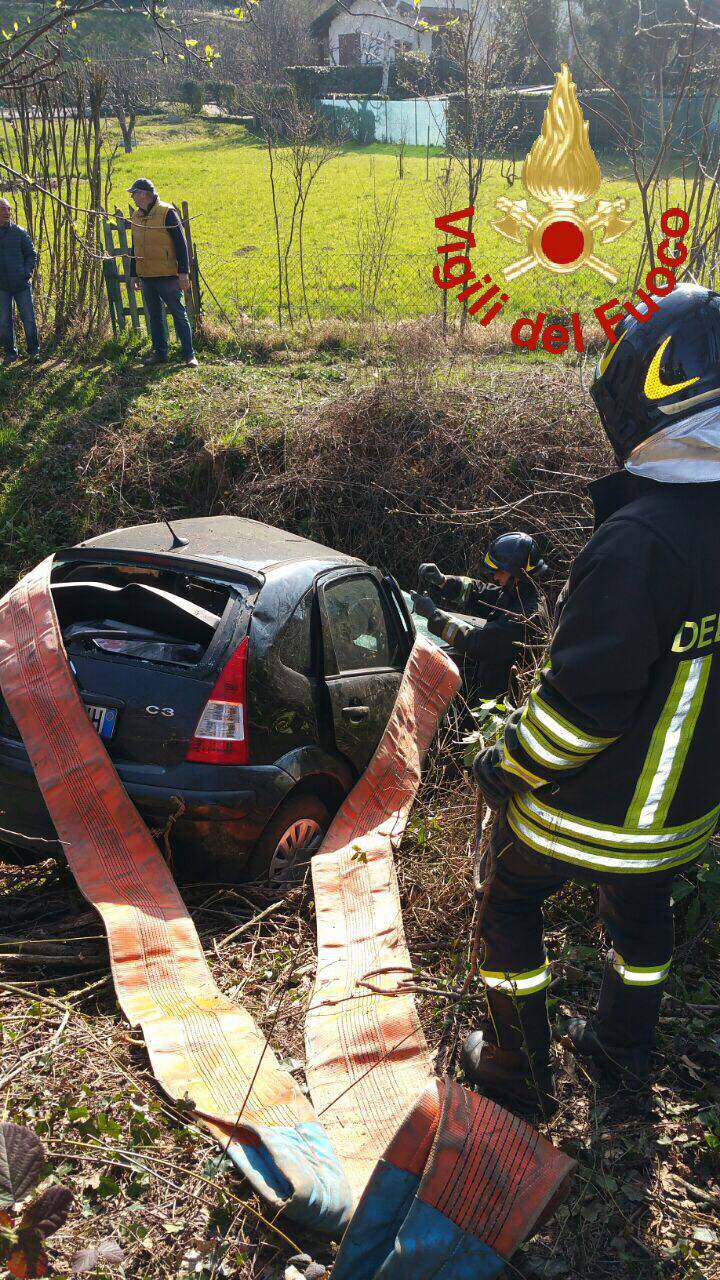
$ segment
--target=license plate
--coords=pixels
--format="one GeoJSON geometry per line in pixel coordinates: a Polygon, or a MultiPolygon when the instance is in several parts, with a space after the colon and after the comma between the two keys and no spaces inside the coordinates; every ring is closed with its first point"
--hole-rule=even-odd
{"type": "Polygon", "coordinates": [[[116,708],[110,708],[86,703],[85,707],[92,724],[102,739],[107,740],[112,739],[117,723],[118,712],[116,708]]]}

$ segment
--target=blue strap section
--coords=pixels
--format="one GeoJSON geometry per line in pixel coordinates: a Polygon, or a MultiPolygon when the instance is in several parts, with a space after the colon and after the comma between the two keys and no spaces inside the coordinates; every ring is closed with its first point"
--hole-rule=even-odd
{"type": "Polygon", "coordinates": [[[333,1280],[492,1280],[505,1268],[505,1260],[475,1237],[468,1234],[435,1208],[414,1198],[420,1179],[381,1161],[373,1174],[341,1245],[333,1271],[333,1280]]]}
{"type": "Polygon", "coordinates": [[[333,1280],[372,1280],[385,1260],[392,1247],[399,1226],[407,1216],[419,1186],[419,1178],[398,1168],[380,1159],[365,1190],[341,1245],[333,1271],[333,1280]]]}
{"type": "Polygon", "coordinates": [[[352,1212],[352,1195],[343,1170],[324,1129],[318,1122],[299,1123],[295,1128],[253,1127],[262,1145],[258,1147],[232,1142],[228,1148],[228,1155],[259,1194],[297,1223],[328,1235],[338,1235],[346,1228],[352,1212]]]}

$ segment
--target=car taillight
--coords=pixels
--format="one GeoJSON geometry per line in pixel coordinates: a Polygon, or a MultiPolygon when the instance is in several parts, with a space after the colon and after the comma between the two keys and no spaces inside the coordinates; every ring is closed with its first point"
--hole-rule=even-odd
{"type": "Polygon", "coordinates": [[[248,744],[246,714],[247,708],[246,695],[248,638],[246,637],[236,649],[220,674],[200,717],[186,755],[187,762],[244,765],[248,760],[248,744]]]}

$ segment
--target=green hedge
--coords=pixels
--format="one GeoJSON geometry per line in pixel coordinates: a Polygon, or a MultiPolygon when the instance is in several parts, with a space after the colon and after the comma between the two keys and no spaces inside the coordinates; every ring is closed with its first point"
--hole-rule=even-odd
{"type": "Polygon", "coordinates": [[[335,94],[343,94],[373,96],[379,94],[382,84],[382,67],[374,65],[354,65],[352,66],[298,66],[285,68],[285,73],[289,80],[295,85],[299,98],[308,102],[335,94]]]}
{"type": "Polygon", "coordinates": [[[458,89],[461,83],[461,73],[457,63],[441,55],[430,55],[417,51],[398,53],[394,67],[393,79],[395,90],[392,96],[399,98],[418,97],[427,97],[458,89]]]}

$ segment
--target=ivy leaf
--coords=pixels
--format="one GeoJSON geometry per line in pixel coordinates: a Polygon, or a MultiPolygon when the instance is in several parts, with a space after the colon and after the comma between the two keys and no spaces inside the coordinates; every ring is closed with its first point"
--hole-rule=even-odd
{"type": "Polygon", "coordinates": [[[11,1206],[23,1198],[40,1177],[44,1164],[45,1154],[43,1145],[35,1133],[27,1127],[4,1122],[0,1127],[0,1205],[11,1206]]]}
{"type": "Polygon", "coordinates": [[[695,886],[686,881],[681,881],[672,887],[672,904],[676,905],[690,895],[695,892],[695,886]]]}
{"type": "Polygon", "coordinates": [[[44,1191],[27,1209],[21,1222],[21,1228],[34,1228],[43,1237],[47,1237],[59,1229],[66,1222],[73,1200],[73,1195],[70,1190],[61,1186],[52,1186],[44,1191]]]}

